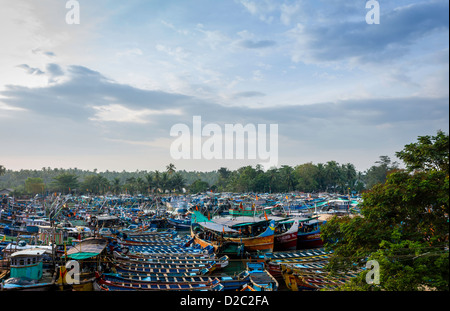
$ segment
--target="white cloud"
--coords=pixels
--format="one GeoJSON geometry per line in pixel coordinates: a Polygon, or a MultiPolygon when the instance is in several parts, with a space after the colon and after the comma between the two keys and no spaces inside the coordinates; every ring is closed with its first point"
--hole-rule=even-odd
{"type": "Polygon", "coordinates": [[[119,122],[134,123],[143,124],[148,123],[152,121],[152,117],[162,115],[180,115],[181,111],[178,109],[154,110],[148,109],[131,109],[119,104],[109,104],[111,105],[97,106],[91,107],[96,111],[94,116],[89,118],[91,121],[108,122],[119,122]]]}

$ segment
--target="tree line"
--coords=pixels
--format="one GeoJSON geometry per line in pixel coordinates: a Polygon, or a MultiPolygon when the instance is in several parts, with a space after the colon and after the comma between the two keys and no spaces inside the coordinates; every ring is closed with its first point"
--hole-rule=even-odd
{"type": "Polygon", "coordinates": [[[118,194],[125,193],[135,195],[139,194],[146,195],[158,193],[177,192],[187,191],[193,193],[209,191],[222,192],[247,192],[270,193],[295,191],[308,192],[314,192],[323,191],[341,193],[358,193],[370,189],[373,185],[384,182],[388,173],[398,168],[398,163],[393,161],[387,156],[380,156],[379,160],[374,165],[364,172],[358,172],[352,163],[340,164],[336,161],[314,164],[310,162],[295,166],[284,165],[264,171],[260,165],[252,166],[246,166],[233,170],[223,167],[215,171],[205,172],[178,170],[171,162],[164,171],[150,171],[120,172],[112,171],[98,172],[96,168],[92,171],[73,168],[68,169],[44,167],[40,170],[23,170],[17,171],[7,170],[4,166],[0,166],[0,188],[9,188],[14,190],[13,195],[17,196],[58,192],[59,193],[94,194],[118,194]]]}

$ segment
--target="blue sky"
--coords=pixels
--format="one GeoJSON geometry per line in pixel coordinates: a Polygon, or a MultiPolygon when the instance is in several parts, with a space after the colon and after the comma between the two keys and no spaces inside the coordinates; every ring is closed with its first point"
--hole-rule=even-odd
{"type": "Polygon", "coordinates": [[[380,25],[370,25],[365,22],[367,1],[268,0],[152,1],[80,0],[80,25],[70,25],[64,20],[68,11],[65,0],[20,1],[0,0],[0,131],[2,138],[1,164],[10,169],[53,167],[73,167],[103,170],[163,170],[170,161],[179,169],[196,170],[213,170],[224,166],[231,169],[259,163],[253,160],[172,160],[169,151],[174,138],[169,135],[170,129],[176,123],[191,125],[193,115],[200,115],[205,123],[230,124],[279,124],[278,164],[296,165],[308,162],[318,163],[335,160],[341,163],[353,163],[361,172],[374,164],[382,154],[395,159],[395,153],[421,135],[434,135],[439,128],[448,133],[449,81],[448,0],[398,1],[380,0],[380,25]]]}

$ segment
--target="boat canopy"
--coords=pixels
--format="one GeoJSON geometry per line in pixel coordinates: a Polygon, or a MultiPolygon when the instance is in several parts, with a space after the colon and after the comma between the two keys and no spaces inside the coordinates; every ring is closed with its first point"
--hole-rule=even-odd
{"type": "Polygon", "coordinates": [[[233,229],[227,226],[219,224],[212,222],[199,222],[198,224],[203,227],[209,230],[214,231],[220,233],[238,233],[239,231],[233,229]]]}
{"type": "Polygon", "coordinates": [[[107,243],[105,239],[90,238],[92,239],[87,239],[77,244],[67,251],[67,257],[73,259],[80,260],[90,258],[99,255],[106,247],[107,243]]]}

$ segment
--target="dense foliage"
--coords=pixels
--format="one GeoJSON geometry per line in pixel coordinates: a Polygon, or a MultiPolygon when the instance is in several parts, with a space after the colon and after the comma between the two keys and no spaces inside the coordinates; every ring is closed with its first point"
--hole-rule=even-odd
{"type": "Polygon", "coordinates": [[[102,172],[74,169],[43,168],[39,170],[25,170],[15,171],[3,169],[4,176],[0,176],[0,188],[9,188],[14,189],[16,195],[56,192],[68,193],[68,192],[104,194],[109,192],[114,194],[125,193],[146,195],[150,193],[170,191],[180,191],[184,188],[193,192],[202,192],[208,190],[218,191],[267,193],[296,191],[311,192],[324,191],[345,193],[352,192],[360,193],[378,183],[383,183],[388,172],[397,167],[396,163],[391,164],[389,157],[381,156],[379,161],[366,172],[358,172],[352,163],[340,164],[335,161],[315,164],[309,163],[293,166],[283,165],[279,168],[274,168],[264,171],[260,165],[253,166],[245,166],[233,171],[223,167],[216,171],[204,172],[177,170],[173,164],[168,164],[165,171],[149,171],[123,172],[108,171],[102,172]]]}
{"type": "Polygon", "coordinates": [[[380,284],[368,284],[365,277],[372,270],[368,269],[350,283],[342,287],[343,290],[401,290],[405,291],[429,289],[448,290],[449,272],[448,242],[449,232],[449,176],[448,172],[449,156],[449,136],[439,131],[436,136],[419,137],[418,142],[407,146],[396,155],[406,163],[406,170],[397,170],[388,175],[385,183],[376,185],[368,192],[363,195],[364,202],[361,209],[362,217],[354,217],[334,218],[323,227],[322,237],[327,241],[326,246],[335,252],[329,265],[330,271],[335,271],[365,266],[366,259],[378,261],[380,270],[380,284]]]}

